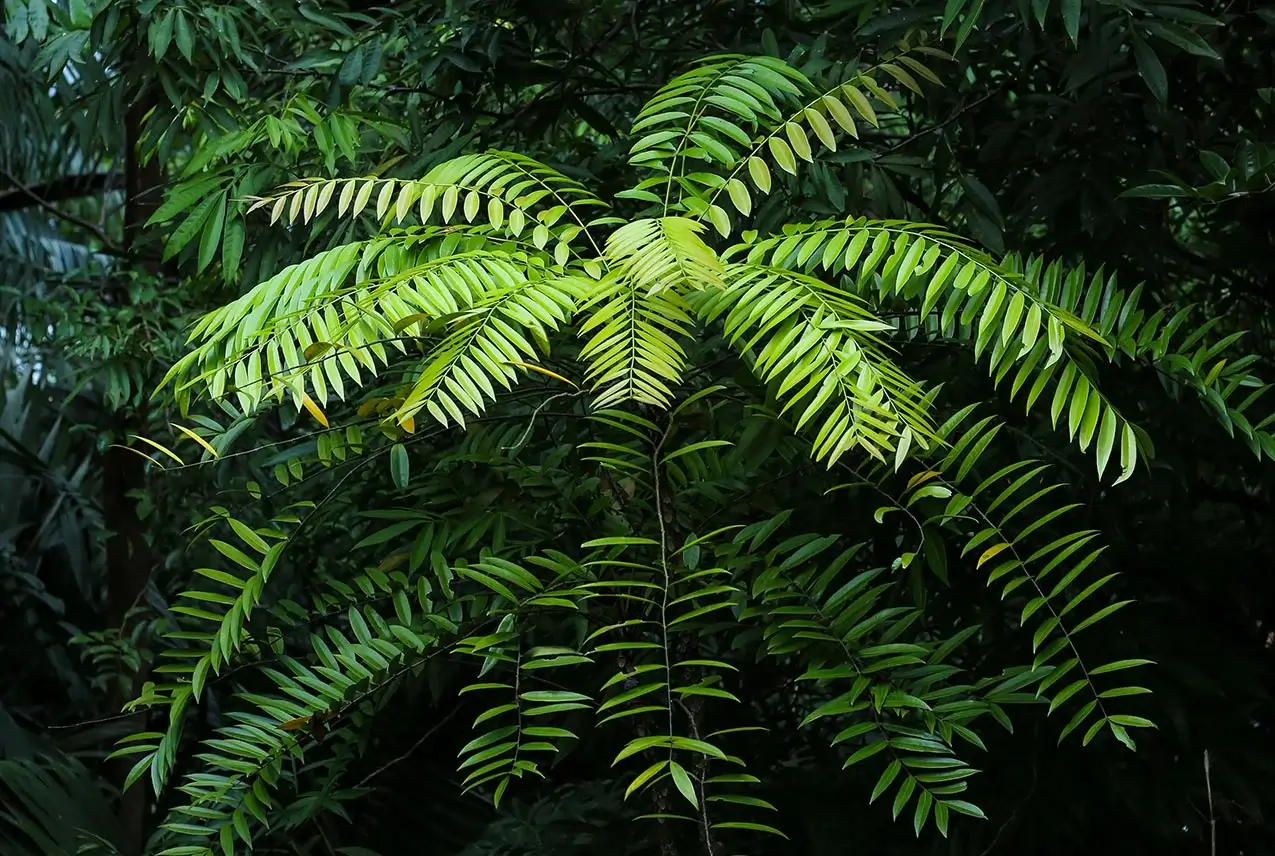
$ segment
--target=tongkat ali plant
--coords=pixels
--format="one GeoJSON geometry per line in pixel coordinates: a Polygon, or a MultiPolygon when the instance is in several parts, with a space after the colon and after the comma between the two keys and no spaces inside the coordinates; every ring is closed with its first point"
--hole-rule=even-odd
{"type": "Polygon", "coordinates": [[[1063,430],[1107,482],[1124,482],[1151,453],[1150,440],[1109,394],[1111,376],[1152,366],[1176,392],[1192,392],[1259,455],[1275,457],[1270,421],[1251,414],[1263,386],[1184,310],[1146,309],[1111,277],[1036,259],[992,258],[939,226],[858,217],[790,223],[801,168],[900,113],[905,89],[920,94],[940,51],[906,44],[874,66],[833,68],[816,81],[774,57],[712,56],[665,85],[635,117],[628,167],[639,180],[611,201],[532,158],[498,150],[456,157],[420,176],[295,181],[256,206],[297,231],[355,217],[370,234],[286,268],[197,323],[188,353],[165,380],[184,412],[196,401],[215,402],[233,426],[197,416],[206,459],[228,453],[238,425],[271,402],[286,401],[320,425],[300,453],[274,464],[282,488],[332,476],[321,501],[213,512],[204,531],[221,565],[197,570],[204,583],[185,594],[171,660],[139,703],[168,708],[166,730],[137,736],[120,750],[140,756],[132,777],[184,792],[167,820],[168,854],[249,852],[284,805],[342,784],[358,738],[404,677],[446,660],[465,670],[460,701],[483,703],[458,766],[462,787],[500,799],[517,779],[540,775],[577,741],[600,740],[628,779],[626,799],[655,821],[668,851],[722,853],[755,835],[784,834],[747,751],[756,701],[740,691],[739,668],[766,659],[791,678],[784,699],[847,768],[872,770],[871,799],[947,835],[952,814],[982,816],[965,794],[986,725],[1010,726],[1007,705],[1041,703],[1058,719],[1058,735],[1089,743],[1104,734],[1133,748],[1132,730],[1153,724],[1128,710],[1145,691],[1124,678],[1147,659],[1115,659],[1085,647],[1083,632],[1127,604],[1109,597],[1099,532],[1069,527],[1068,489],[1010,438],[1011,422],[1063,430]],[[975,576],[998,593],[1025,642],[1020,666],[981,675],[971,655],[981,627],[942,608],[945,591],[975,576]],[[991,382],[983,402],[938,389],[932,350],[982,363],[991,382]],[[210,692],[218,695],[222,724],[187,761],[183,736],[210,692]],[[352,557],[316,575],[295,565],[307,532],[352,557]],[[752,216],[771,233],[740,231],[752,216]]]}

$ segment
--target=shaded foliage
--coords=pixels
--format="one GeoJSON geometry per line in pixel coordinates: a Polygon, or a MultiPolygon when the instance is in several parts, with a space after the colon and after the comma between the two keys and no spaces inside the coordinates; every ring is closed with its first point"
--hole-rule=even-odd
{"type": "MultiPolygon", "coordinates": [[[[727,650],[712,655],[739,668],[724,684],[749,704],[716,714],[771,731],[747,736],[748,764],[800,852],[841,852],[849,829],[885,850],[1068,851],[1096,839],[1134,851],[1201,852],[1215,817],[1219,850],[1269,852],[1270,771],[1271,479],[1242,441],[1261,445],[1262,400],[1234,416],[1245,391],[1226,391],[1226,377],[1270,376],[1271,11],[1260,4],[939,3],[616,3],[282,4],[6,2],[0,114],[0,257],[5,277],[6,414],[5,461],[23,490],[5,494],[10,555],[3,582],[5,707],[30,731],[111,713],[155,656],[197,569],[223,554],[182,532],[216,504],[258,530],[316,503],[271,580],[271,619],[245,625],[251,644],[274,645],[271,627],[288,627],[287,651],[306,650],[298,610],[329,612],[380,579],[366,569],[401,549],[412,566],[408,528],[377,543],[377,508],[451,509],[433,535],[468,557],[481,543],[516,551],[547,538],[564,551],[586,540],[615,495],[569,449],[597,440],[571,387],[518,367],[526,395],[473,418],[464,441],[417,426],[400,455],[366,415],[313,399],[324,420],[366,420],[361,433],[322,431],[307,413],[165,412],[142,403],[183,349],[186,321],[316,252],[370,235],[369,225],[335,217],[341,187],[333,187],[325,214],[290,211],[295,226],[269,228],[251,201],[296,178],[378,175],[398,192],[457,154],[497,147],[534,157],[608,201],[638,178],[623,131],[659,86],[708,53],[782,56],[820,83],[870,67],[903,36],[923,32],[956,61],[924,60],[943,87],[903,64],[881,84],[900,109],[873,100],[874,124],[847,102],[857,136],[785,184],[783,162],[764,151],[776,190],[761,194],[752,171],[714,203],[736,221],[745,205],[762,234],[788,223],[858,215],[944,223],[987,248],[1089,266],[1071,294],[1077,314],[1115,334],[1118,370],[1097,376],[1113,413],[1146,430],[1155,447],[1149,466],[1113,490],[1121,444],[1114,441],[1105,484],[1094,477],[1094,457],[1048,429],[1049,392],[1024,419],[1013,370],[996,387],[968,349],[919,335],[901,340],[898,359],[912,377],[944,381],[940,402],[982,401],[1005,422],[987,462],[1041,456],[1066,483],[1047,502],[1081,504],[1066,519],[1111,543],[1091,572],[1121,571],[1100,596],[1137,602],[1080,637],[1099,654],[1157,661],[1139,673],[1151,700],[1127,699],[1156,721],[1134,755],[1109,743],[1055,747],[1059,715],[1015,705],[1013,736],[981,728],[989,749],[970,790],[991,821],[953,824],[949,843],[861,806],[880,769],[841,772],[823,733],[793,730],[818,696],[794,691],[791,672],[727,650]],[[123,628],[110,616],[100,508],[102,451],[136,434],[173,448],[188,465],[138,482],[152,581],[123,628]],[[1131,319],[1105,307],[1140,283],[1145,307],[1198,305],[1159,350],[1119,332],[1131,319]],[[148,162],[165,204],[130,223],[120,205],[126,181],[148,162]],[[1204,349],[1243,329],[1253,332],[1228,351],[1260,359],[1246,365],[1204,349]],[[195,464],[202,450],[185,428],[216,447],[222,462],[195,464]]],[[[260,849],[359,846],[396,853],[428,836],[452,852],[591,852],[649,845],[603,749],[562,751],[545,788],[521,781],[495,814],[479,795],[459,799],[448,779],[479,707],[471,693],[457,710],[449,690],[468,681],[464,667],[439,659],[332,721],[288,732],[312,747],[260,849]]],[[[737,445],[688,456],[710,461],[678,484],[680,526],[695,533],[792,509],[802,532],[840,532],[881,567],[900,558],[898,512],[873,523],[875,508],[900,504],[843,491],[823,497],[820,471],[733,401],[695,429],[737,445]],[[751,443],[770,450],[770,464],[738,459],[751,443]]],[[[983,625],[961,655],[986,675],[1020,663],[1032,640],[1010,608],[951,551],[945,584],[925,550],[900,578],[899,604],[923,603],[926,626],[983,625]]],[[[242,708],[216,683],[175,747],[178,776],[194,771],[190,750],[242,708]]],[[[50,732],[92,767],[130,721],[50,732]]],[[[688,352],[688,365],[710,367],[736,396],[762,401],[757,381],[729,370],[721,343],[688,352]]],[[[574,346],[555,347],[553,370],[580,382],[608,377],[568,371],[574,346]]],[[[269,677],[240,670],[228,681],[249,692],[270,692],[269,677]]],[[[891,323],[904,304],[871,295],[891,323]]],[[[415,232],[426,254],[448,236],[415,232]]],[[[148,829],[185,795],[165,795],[148,829]]],[[[137,439],[132,445],[171,467],[165,454],[137,439]]],[[[819,150],[820,128],[802,124],[805,139],[819,150]]],[[[821,263],[825,242],[796,266],[821,263]]]]}

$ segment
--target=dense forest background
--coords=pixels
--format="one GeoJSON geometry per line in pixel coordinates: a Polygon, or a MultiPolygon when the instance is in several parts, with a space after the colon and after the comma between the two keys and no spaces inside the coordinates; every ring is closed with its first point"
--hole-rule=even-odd
{"type": "MultiPolygon", "coordinates": [[[[872,759],[842,768],[854,745],[796,725],[824,700],[790,660],[761,658],[745,611],[702,630],[707,659],[731,662],[725,685],[747,699],[723,727],[765,726],[746,737],[748,768],[787,841],[762,833],[730,844],[751,853],[1061,854],[1096,846],[1133,854],[1275,854],[1275,454],[1270,401],[1247,378],[1275,379],[1275,10],[1260,0],[826,0],[455,0],[401,3],[151,0],[5,0],[0,50],[0,717],[0,852],[7,854],[260,852],[302,854],[700,852],[717,844],[676,838],[628,788],[636,771],[611,764],[620,743],[567,740],[539,777],[462,793],[456,762],[484,705],[460,688],[476,679],[477,646],[359,686],[330,720],[308,706],[289,731],[306,740],[250,814],[173,814],[199,791],[209,744],[252,694],[270,693],[270,653],[291,658],[327,622],[361,633],[341,610],[393,570],[390,552],[417,573],[410,509],[428,509],[430,534],[459,552],[577,544],[622,530],[593,530],[628,483],[610,486],[603,463],[570,463],[568,451],[599,440],[582,424],[586,399],[557,400],[568,359],[523,376],[524,397],[447,435],[365,427],[378,405],[345,395],[255,410],[200,398],[165,375],[191,350],[191,325],[292,264],[385,227],[397,199],[364,196],[365,221],[337,216],[339,190],[250,209],[287,182],[313,178],[420,178],[455,156],[495,149],[522,153],[608,200],[643,178],[630,128],[646,101],[691,64],[718,54],[780,57],[816,83],[852,81],[902,48],[906,57],[862,87],[877,122],[852,102],[856,135],[801,170],[771,169],[783,189],[747,202],[763,235],[795,222],[852,217],[941,224],[1044,283],[1038,258],[1066,269],[1078,315],[1119,327],[1136,302],[1176,324],[1174,349],[1102,364],[1103,391],[1140,430],[1137,471],[1120,485],[1048,419],[1048,402],[1028,414],[969,349],[918,336],[899,345],[907,366],[954,402],[979,402],[1005,420],[995,454],[1048,461],[1073,530],[1099,530],[1107,546],[1088,573],[1117,574],[1086,605],[1114,613],[1081,636],[1103,661],[1143,658],[1131,703],[1136,751],[1109,733],[1058,740],[1071,712],[1050,714],[1024,681],[992,693],[966,796],[986,820],[953,809],[950,830],[869,797],[882,772],[872,759]],[[207,639],[186,625],[202,568],[236,567],[226,531],[263,544],[290,513],[298,526],[259,609],[233,627],[234,646],[257,651],[209,676],[197,703],[175,712],[164,681],[191,682],[190,652],[207,639]]],[[[934,538],[911,568],[902,515],[876,509],[906,503],[830,488],[842,483],[751,421],[760,411],[724,409],[732,443],[765,452],[688,469],[674,520],[691,534],[774,519],[862,540],[909,622],[883,643],[912,642],[913,629],[979,624],[961,665],[996,677],[1033,660],[1033,628],[987,579],[988,554],[934,538]]],[[[717,372],[721,348],[707,341],[688,360],[717,372]]],[[[658,813],[680,786],[652,785],[658,813]]],[[[731,374],[730,389],[770,398],[731,374]]]]}

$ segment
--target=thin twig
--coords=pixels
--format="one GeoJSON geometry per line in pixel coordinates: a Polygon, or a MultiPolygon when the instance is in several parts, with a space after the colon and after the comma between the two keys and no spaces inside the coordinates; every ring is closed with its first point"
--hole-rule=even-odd
{"type": "Polygon", "coordinates": [[[948,117],[939,123],[928,126],[920,131],[910,135],[886,149],[884,154],[890,154],[924,136],[940,131],[986,101],[1000,94],[1007,88],[1009,84],[1005,84],[970,103],[959,107],[948,117]]]}
{"type": "Polygon", "coordinates": [[[320,821],[320,817],[317,816],[313,818],[314,824],[319,833],[322,842],[329,856],[335,856],[336,852],[325,831],[320,821]]]}
{"type": "Polygon", "coordinates": [[[1206,749],[1203,756],[1205,780],[1209,811],[1210,843],[1210,856],[1216,856],[1217,852],[1216,839],[1216,824],[1213,795],[1212,791],[1211,782],[1210,760],[1208,750],[1206,749]]]}
{"type": "Polygon", "coordinates": [[[362,788],[372,779],[385,771],[390,767],[406,759],[418,749],[428,738],[434,734],[450,721],[461,708],[457,705],[441,720],[421,735],[417,740],[407,751],[385,763],[362,779],[355,787],[362,788]]]}
{"type": "MultiPolygon", "coordinates": [[[[1038,755],[1033,750],[1032,759],[1032,768],[1030,785],[1026,793],[1017,803],[1004,823],[1001,824],[991,842],[981,852],[978,856],[987,856],[994,849],[1004,833],[1015,821],[1021,809],[1030,802],[1037,786],[1038,767],[1037,762],[1038,755]]],[[[1033,729],[1033,744],[1038,743],[1039,733],[1039,722],[1033,729]]]]}
{"type": "Polygon", "coordinates": [[[29,198],[38,206],[54,216],[71,223],[91,233],[103,244],[104,249],[115,255],[122,255],[123,251],[118,247],[100,227],[86,220],[68,212],[62,210],[46,200],[29,187],[22,183],[16,176],[0,167],[0,173],[20,192],[29,198]]]}
{"type": "Polygon", "coordinates": [[[57,725],[48,725],[44,726],[46,731],[74,729],[112,722],[125,719],[131,718],[137,715],[137,711],[127,711],[94,719],[84,720],[72,723],[57,725]]]}
{"type": "Polygon", "coordinates": [[[571,396],[576,398],[584,393],[583,389],[575,392],[564,392],[555,394],[546,399],[537,406],[531,415],[524,431],[517,441],[510,445],[502,447],[502,451],[519,450],[528,438],[535,424],[538,415],[553,401],[559,398],[571,396]]]}

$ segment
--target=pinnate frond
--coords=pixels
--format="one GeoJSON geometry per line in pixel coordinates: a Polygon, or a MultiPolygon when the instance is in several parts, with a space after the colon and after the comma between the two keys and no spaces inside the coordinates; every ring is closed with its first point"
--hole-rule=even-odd
{"type": "MultiPolygon", "coordinates": [[[[295,401],[327,402],[329,390],[344,400],[347,381],[358,387],[381,374],[391,361],[389,348],[405,354],[410,338],[441,333],[450,356],[468,369],[457,376],[435,375],[441,364],[429,361],[417,389],[427,398],[434,381],[446,388],[436,406],[451,414],[454,396],[469,411],[491,398],[487,378],[506,386],[514,374],[506,361],[529,357],[523,336],[516,329],[487,333],[475,352],[453,351],[464,337],[460,329],[447,333],[448,321],[470,330],[477,317],[494,312],[503,324],[526,329],[540,343],[569,316],[579,290],[576,279],[552,273],[553,264],[532,246],[509,245],[482,227],[460,233],[429,227],[339,247],[284,270],[231,304],[201,319],[192,334],[201,344],[172,368],[168,379],[182,378],[182,390],[199,383],[215,398],[233,390],[244,410],[251,413],[265,399],[291,393],[295,401]],[[470,384],[478,384],[482,394],[476,398],[470,384]],[[464,384],[463,395],[452,387],[464,384]]],[[[428,404],[419,395],[411,404],[412,412],[428,404]]]]}
{"type": "Polygon", "coordinates": [[[796,427],[812,426],[815,458],[831,466],[852,450],[861,449],[877,459],[906,456],[909,445],[925,450],[934,438],[925,391],[887,356],[885,343],[875,334],[894,329],[876,318],[864,303],[814,278],[782,268],[738,263],[726,267],[726,289],[700,296],[694,305],[698,316],[706,325],[724,315],[724,334],[739,351],[751,356],[752,370],[765,382],[773,385],[783,413],[794,411],[796,427]]]}
{"type": "Polygon", "coordinates": [[[643,134],[632,146],[629,161],[631,165],[656,169],[671,176],[676,173],[678,157],[690,157],[717,163],[730,162],[738,158],[738,153],[719,139],[724,133],[738,145],[748,145],[749,136],[709,114],[710,107],[724,111],[736,118],[743,116],[755,123],[762,118],[779,119],[781,105],[799,97],[814,86],[803,73],[778,58],[735,55],[724,55],[705,60],[667,83],[650,99],[637,116],[630,132],[632,136],[643,134]]]}
{"type": "Polygon", "coordinates": [[[603,255],[608,274],[584,309],[588,316],[579,328],[580,335],[587,338],[580,355],[587,364],[587,379],[598,394],[593,404],[601,409],[629,400],[664,406],[671,400],[670,385],[680,381],[686,357],[679,340],[689,335],[692,319],[684,296],[698,290],[722,286],[722,267],[714,252],[698,237],[704,226],[685,217],[636,220],[617,229],[609,238],[603,255]]]}
{"type": "MultiPolygon", "coordinates": [[[[1129,600],[1090,600],[1117,576],[1111,573],[1093,578],[1092,572],[1106,548],[1093,543],[1100,533],[1093,530],[1067,530],[1059,537],[1048,528],[1079,507],[1080,503],[1062,504],[1050,500],[1063,486],[1043,479],[1049,466],[1031,459],[1021,459],[985,475],[983,458],[1002,426],[987,416],[962,430],[940,463],[910,479],[902,504],[928,514],[930,522],[958,532],[963,544],[960,554],[986,573],[987,585],[999,585],[1002,599],[1020,609],[1019,622],[1024,630],[1032,627],[1032,668],[1014,681],[1016,689],[1036,685],[1036,696],[1048,699],[1051,715],[1080,693],[1087,697],[1061,730],[1059,741],[1086,723],[1085,744],[1106,726],[1122,743],[1133,746],[1127,727],[1152,727],[1147,719],[1108,711],[1109,699],[1148,692],[1140,687],[1099,688],[1093,678],[1146,664],[1145,660],[1124,660],[1086,666],[1074,637],[1129,604],[1129,600]],[[979,480],[971,490],[959,487],[977,476],[979,480]]],[[[971,406],[952,416],[939,431],[949,437],[974,413],[971,406]]]]}
{"type": "MultiPolygon", "coordinates": [[[[503,615],[508,619],[524,608],[575,608],[571,599],[583,593],[562,582],[572,569],[550,558],[521,565],[490,555],[473,562],[449,562],[441,558],[430,563],[433,584],[415,572],[368,573],[346,583],[329,580],[329,591],[319,596],[312,611],[287,603],[275,608],[280,617],[294,610],[293,619],[306,625],[324,624],[322,632],[309,632],[307,660],[285,655],[259,670],[274,686],[273,690],[237,693],[237,705],[224,715],[230,721],[204,742],[199,757],[204,765],[179,787],[190,799],[176,807],[164,828],[191,841],[214,839],[224,852],[234,850],[237,841],[251,848],[256,825],[266,826],[272,791],[293,777],[290,759],[303,759],[306,751],[349,717],[375,711],[385,690],[403,674],[444,653],[499,663],[499,646],[513,637],[505,620],[494,635],[480,628],[503,615]],[[485,613],[468,616],[464,605],[476,598],[489,605],[485,613]],[[391,600],[392,615],[373,606],[391,600]]],[[[465,752],[470,779],[534,772],[534,763],[491,752],[475,761],[475,751],[490,749],[494,740],[487,734],[465,752]]],[[[533,718],[520,729],[528,740],[521,742],[521,752],[556,751],[545,739],[572,735],[533,718]]],[[[116,754],[146,752],[133,776],[158,763],[166,747],[138,739],[116,754]]],[[[530,718],[552,712],[535,706],[536,692],[526,687],[521,697],[530,718]]],[[[530,673],[551,658],[542,650],[531,650],[522,666],[530,673]]],[[[200,667],[181,663],[168,671],[189,676],[200,667]]],[[[163,852],[175,856],[199,845],[184,843],[163,852]]],[[[223,574],[210,578],[235,590],[236,583],[223,574]]],[[[446,539],[435,539],[432,548],[446,547],[446,539]]],[[[188,633],[182,638],[203,641],[205,637],[188,633]]]]}
{"type": "Polygon", "coordinates": [[[938,79],[917,57],[941,52],[903,45],[874,66],[824,69],[816,82],[784,61],[765,57],[711,57],[671,82],[638,114],[629,164],[651,176],[619,196],[651,205],[637,220],[592,216],[605,204],[575,181],[536,160],[500,151],[451,159],[419,179],[371,177],[298,181],[256,204],[298,228],[349,216],[376,228],[418,221],[293,265],[194,326],[195,349],[169,373],[184,406],[194,392],[250,410],[288,394],[327,427],[321,405],[375,381],[380,390],[359,409],[398,422],[367,442],[357,428],[321,432],[274,470],[286,489],[367,450],[388,452],[390,481],[406,507],[357,512],[354,549],[396,547],[379,565],[273,599],[264,593],[300,520],[290,509],[256,528],[219,509],[213,520],[232,532],[209,540],[219,559],[173,607],[180,642],[138,702],[168,707],[167,730],[138,736],[118,754],[142,754],[128,781],[148,774],[157,791],[174,772],[187,718],[216,683],[225,719],[203,746],[167,828],[198,843],[170,848],[171,856],[250,848],[280,785],[300,786],[292,765],[326,729],[372,716],[398,676],[441,653],[473,667],[464,694],[487,700],[459,762],[464,789],[484,788],[498,802],[515,779],[538,774],[584,712],[631,729],[614,763],[638,760],[626,797],[658,787],[660,814],[694,821],[702,831],[782,832],[731,812],[774,807],[735,788],[756,781],[729,748],[742,727],[712,732],[700,708],[738,700],[730,658],[740,651],[797,668],[793,698],[848,766],[882,764],[871,797],[945,833],[951,814],[982,815],[961,797],[972,774],[957,746],[984,747],[972,725],[984,715],[1008,727],[1005,704],[1042,699],[1088,742],[1104,731],[1132,747],[1129,730],[1151,722],[1107,709],[1112,700],[1146,691],[1103,678],[1147,661],[1084,662],[1075,636],[1127,605],[1111,598],[1094,531],[1069,531],[1062,491],[1032,459],[992,465],[1001,428],[990,416],[966,426],[970,408],[935,426],[937,393],[904,372],[894,345],[912,339],[969,349],[1029,412],[1044,406],[1104,471],[1118,453],[1124,480],[1148,442],[1099,389],[1099,365],[1141,358],[1199,396],[1256,451],[1275,455],[1270,425],[1248,415],[1265,386],[1248,373],[1255,359],[1225,357],[1236,336],[1205,344],[1212,322],[1187,331],[1187,313],[1145,315],[1115,281],[1012,257],[998,262],[939,227],[853,218],[794,226],[716,253],[705,220],[725,239],[734,227],[725,199],[745,218],[774,184],[773,168],[789,173],[900,106],[895,84],[913,92],[938,79]],[[855,489],[887,497],[874,521],[895,531],[863,551],[840,534],[781,533],[794,511],[730,524],[759,475],[808,476],[808,458],[852,471],[855,489]],[[965,677],[979,659],[956,651],[979,631],[924,607],[923,564],[948,583],[948,543],[999,591],[1032,639],[1032,665],[965,677]],[[583,421],[552,424],[553,453],[536,464],[514,461],[541,425],[473,424],[524,369],[538,370],[556,336],[573,325],[592,398],[583,421]],[[463,491],[438,473],[479,463],[510,485],[457,508],[463,491]],[[763,400],[746,401],[758,384],[721,374],[684,394],[731,347],[766,388],[763,400]],[[421,418],[468,430],[440,450],[405,440],[421,418]],[[254,693],[221,693],[233,669],[260,655],[254,693]],[[601,686],[568,689],[556,673],[575,664],[604,669],[601,686]],[[559,506],[523,514],[543,496],[559,497],[565,484],[571,509],[546,525],[559,506]],[[586,554],[578,563],[557,550],[566,536],[586,554]],[[710,356],[688,373],[690,341],[710,356]],[[433,479],[411,478],[414,461],[435,466],[433,479]]]}
{"type": "MultiPolygon", "coordinates": [[[[644,617],[599,627],[587,638],[594,656],[618,656],[622,665],[601,687],[605,697],[597,707],[598,725],[618,722],[627,726],[635,718],[651,716],[657,724],[654,732],[629,739],[616,755],[615,763],[645,756],[645,767],[632,778],[625,792],[626,799],[662,783],[669,783],[698,816],[671,815],[717,829],[748,828],[782,836],[774,827],[731,819],[727,811],[731,803],[775,810],[766,800],[735,795],[739,785],[759,781],[740,772],[745,762],[722,749],[721,739],[738,729],[705,734],[696,732],[692,710],[717,701],[740,702],[724,685],[725,678],[736,669],[718,658],[680,658],[675,636],[686,638],[713,627],[743,594],[727,568],[700,562],[713,548],[713,535],[689,540],[675,552],[666,541],[633,537],[601,538],[583,545],[597,551],[586,566],[598,569],[598,579],[583,586],[600,595],[611,595],[644,605],[644,617]],[[639,554],[657,551],[655,563],[642,562],[639,554]],[[716,773],[715,764],[728,763],[724,774],[716,773]]],[[[653,480],[661,478],[667,461],[696,451],[692,446],[644,457],[653,480]]]]}
{"type": "Polygon", "coordinates": [[[474,223],[481,216],[491,227],[517,238],[529,227],[542,238],[565,217],[577,224],[577,231],[587,222],[590,209],[605,208],[605,204],[580,184],[533,158],[510,152],[492,151],[481,154],[464,155],[441,163],[419,180],[371,177],[338,179],[307,179],[284,186],[283,192],[257,200],[252,208],[269,207],[272,223],[282,218],[291,223],[308,223],[326,211],[335,198],[338,216],[357,217],[370,208],[379,222],[402,222],[413,213],[423,225],[436,213],[444,223],[474,223]]]}
{"type": "Polygon", "coordinates": [[[1122,482],[1133,473],[1141,440],[1134,427],[1099,388],[1095,367],[1088,356],[1093,345],[1106,343],[1101,332],[1073,313],[1043,298],[1030,281],[940,228],[893,221],[873,221],[852,218],[790,229],[787,234],[732,248],[726,255],[744,255],[749,261],[803,270],[823,269],[844,278],[855,292],[876,302],[900,301],[916,314],[918,336],[953,338],[972,345],[976,360],[986,357],[993,380],[999,387],[1015,368],[1009,394],[1014,398],[1027,386],[1026,408],[1030,412],[1051,382],[1050,417],[1055,428],[1064,414],[1068,434],[1084,451],[1093,446],[1100,476],[1118,451],[1122,482]]]}
{"type": "Polygon", "coordinates": [[[833,70],[831,84],[819,86],[786,62],[768,57],[721,57],[697,66],[668,84],[642,109],[630,133],[637,138],[630,151],[630,164],[661,170],[664,174],[641,182],[634,190],[623,195],[655,203],[670,202],[698,217],[706,217],[724,237],[731,232],[730,216],[720,199],[724,193],[742,216],[749,216],[754,206],[745,175],[761,193],[768,194],[773,186],[772,164],[795,176],[799,161],[814,162],[811,135],[827,150],[836,151],[840,133],[858,138],[858,121],[879,126],[879,111],[898,112],[901,103],[879,81],[886,78],[920,94],[918,78],[937,83],[939,78],[916,57],[924,53],[946,57],[941,51],[904,43],[872,67],[833,70]],[[673,185],[680,192],[670,199],[673,185]],[[688,161],[702,161],[689,169],[688,161]]]}
{"type": "Polygon", "coordinates": [[[671,386],[681,380],[686,360],[686,353],[680,341],[689,335],[693,321],[687,301],[674,290],[650,295],[632,278],[608,275],[599,285],[593,296],[581,309],[586,316],[577,329],[586,338],[579,357],[587,362],[586,379],[595,392],[593,407],[607,408],[628,400],[664,407],[672,400],[671,386]]]}
{"type": "MultiPolygon", "coordinates": [[[[972,633],[962,632],[948,640],[904,643],[897,640],[919,616],[918,610],[879,604],[895,586],[880,568],[863,569],[854,565],[862,544],[833,553],[839,538],[806,533],[786,538],[764,555],[763,568],[755,577],[750,595],[764,624],[767,651],[775,656],[798,657],[809,666],[800,680],[829,689],[832,695],[804,718],[802,728],[837,724],[832,746],[844,745],[851,751],[842,766],[849,768],[875,757],[888,759],[871,794],[872,803],[893,789],[892,811],[896,819],[914,796],[913,821],[917,832],[932,817],[946,835],[948,811],[974,814],[973,806],[953,798],[967,788],[966,780],[976,772],[956,757],[956,737],[982,749],[981,739],[967,726],[988,708],[972,686],[947,682],[961,671],[943,661],[972,633]]],[[[733,539],[741,555],[752,554],[788,520],[788,513],[742,528],[733,539]]]]}
{"type": "Polygon", "coordinates": [[[429,352],[415,381],[395,415],[402,423],[424,410],[444,426],[454,422],[463,428],[465,410],[476,416],[498,395],[492,380],[507,389],[518,379],[514,366],[549,353],[549,335],[569,320],[578,299],[593,283],[586,278],[560,277],[525,281],[485,297],[470,310],[462,313],[451,332],[429,352]]]}
{"type": "Polygon", "coordinates": [[[722,287],[722,266],[714,251],[699,237],[704,228],[702,224],[684,217],[666,217],[657,219],[641,219],[626,224],[615,231],[608,239],[603,257],[612,272],[631,281],[635,288],[651,296],[671,290],[682,295],[713,286],[722,287]]]}
{"type": "Polygon", "coordinates": [[[1275,459],[1275,410],[1262,416],[1251,411],[1272,386],[1249,371],[1260,359],[1256,354],[1234,354],[1234,348],[1243,337],[1242,331],[1215,338],[1211,334],[1224,320],[1218,317],[1199,318],[1199,307],[1188,305],[1171,312],[1165,307],[1149,314],[1141,302],[1142,284],[1128,290],[1119,285],[1115,273],[1108,276],[1100,269],[1087,279],[1084,264],[1066,271],[1058,261],[1048,264],[1039,258],[1023,260],[1011,255],[1003,264],[1020,273],[1036,288],[1042,298],[1069,311],[1098,331],[1104,339],[1099,348],[1111,362],[1122,356],[1150,362],[1175,390],[1187,390],[1196,395],[1232,438],[1238,434],[1256,456],[1275,459]]]}

